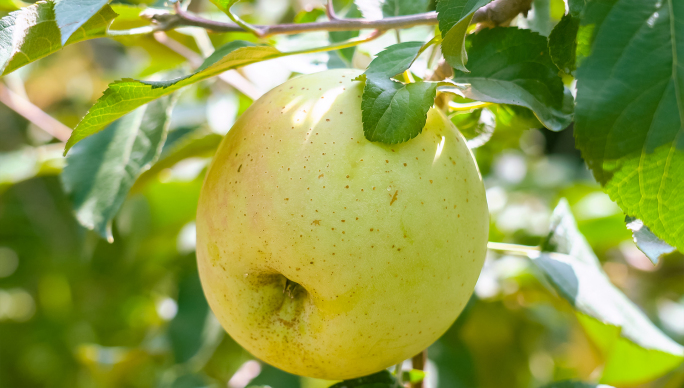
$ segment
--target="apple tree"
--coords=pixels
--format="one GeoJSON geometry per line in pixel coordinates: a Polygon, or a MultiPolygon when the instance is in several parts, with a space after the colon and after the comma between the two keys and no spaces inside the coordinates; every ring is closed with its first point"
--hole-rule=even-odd
{"type": "MultiPolygon", "coordinates": [[[[678,387],[684,383],[684,249],[684,2],[676,0],[214,0],[208,1],[117,0],[0,0],[0,344],[0,386],[195,387],[213,386],[290,388],[491,387],[678,387]],[[203,294],[195,259],[195,216],[204,175],[224,136],[252,105],[254,118],[267,116],[255,101],[293,76],[346,68],[357,69],[358,101],[364,140],[388,148],[418,141],[427,130],[428,111],[438,111],[462,133],[483,178],[490,217],[486,260],[473,295],[455,323],[429,348],[402,363],[366,376],[336,382],[289,374],[255,358],[221,329],[203,294]]],[[[406,326],[399,314],[385,317],[406,326]]],[[[288,280],[282,292],[295,292],[288,280]]]]}

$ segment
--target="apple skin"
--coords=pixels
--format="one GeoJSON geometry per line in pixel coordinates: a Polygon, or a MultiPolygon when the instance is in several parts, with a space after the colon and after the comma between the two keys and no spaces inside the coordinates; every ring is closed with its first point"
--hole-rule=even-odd
{"type": "Polygon", "coordinates": [[[414,356],[439,338],[453,323],[470,298],[485,258],[489,218],[483,183],[476,164],[461,134],[441,112],[431,108],[423,132],[410,141],[390,146],[364,139],[360,109],[363,82],[353,81],[359,70],[332,70],[291,79],[258,99],[238,120],[222,142],[207,173],[200,196],[197,215],[197,256],[200,276],[209,305],[224,328],[242,346],[261,360],[294,374],[333,380],[347,379],[371,374],[414,356]]]}

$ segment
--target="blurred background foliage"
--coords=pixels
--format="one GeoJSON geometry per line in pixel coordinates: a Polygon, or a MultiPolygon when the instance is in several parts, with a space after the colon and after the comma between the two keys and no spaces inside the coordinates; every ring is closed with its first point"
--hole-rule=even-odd
{"type": "MultiPolygon", "coordinates": [[[[345,51],[291,57],[250,65],[238,71],[247,86],[235,87],[215,78],[183,90],[173,112],[170,131],[159,162],[139,178],[113,222],[113,244],[79,225],[60,181],[63,144],[0,103],[0,387],[219,387],[242,388],[251,383],[279,388],[323,388],[331,383],[289,375],[259,362],[224,333],[209,310],[201,290],[194,257],[195,209],[204,171],[222,135],[257,96],[297,74],[350,66],[364,68],[376,52],[397,40],[396,34],[387,34],[380,39],[345,51]]],[[[561,198],[566,198],[582,232],[598,256],[608,277],[670,337],[684,343],[684,259],[678,252],[665,257],[655,267],[633,244],[621,210],[601,191],[575,149],[572,127],[558,133],[545,130],[530,111],[517,107],[494,105],[453,114],[452,119],[470,140],[485,182],[491,215],[490,241],[537,246],[547,234],[552,210],[561,198]]],[[[588,338],[568,303],[550,293],[526,258],[490,253],[470,304],[449,331],[429,349],[427,387],[535,387],[563,379],[597,380],[603,364],[601,353],[588,338]]],[[[166,70],[189,70],[187,57],[149,37],[92,40],[69,47],[4,77],[5,85],[72,129],[110,82],[128,76],[166,78],[166,70]]],[[[256,0],[240,2],[235,8],[248,22],[264,24],[313,21],[325,17],[322,0],[256,0]]],[[[233,39],[255,40],[250,34],[220,34],[183,28],[167,34],[192,54],[200,56],[233,39]]],[[[532,11],[514,23],[547,36],[566,8],[561,0],[535,0],[532,11]]],[[[288,49],[348,39],[352,33],[314,33],[272,38],[277,48],[288,49]]],[[[120,15],[113,29],[134,28],[148,23],[137,16],[145,6],[164,7],[161,1],[143,0],[114,8],[120,15]]],[[[684,367],[640,387],[684,387],[684,367]]],[[[192,1],[191,10],[219,20],[227,20],[209,1],[192,1]]],[[[435,29],[418,27],[401,31],[401,40],[427,40],[435,29]]],[[[359,12],[350,1],[339,1],[334,3],[340,14],[358,18],[359,12]]],[[[412,68],[418,77],[424,77],[430,58],[425,57],[412,68]]],[[[4,16],[18,2],[1,2],[4,16]]]]}

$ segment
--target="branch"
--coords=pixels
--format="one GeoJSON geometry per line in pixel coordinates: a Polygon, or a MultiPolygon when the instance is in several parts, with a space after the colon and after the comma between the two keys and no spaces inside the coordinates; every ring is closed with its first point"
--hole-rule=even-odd
{"type": "Polygon", "coordinates": [[[494,27],[508,22],[520,13],[527,15],[527,13],[531,8],[532,0],[495,0],[479,9],[475,13],[471,22],[471,24],[481,23],[483,25],[487,27],[494,27]]]}
{"type": "MultiPolygon", "coordinates": [[[[330,21],[306,23],[296,23],[272,25],[249,25],[253,29],[257,31],[261,37],[267,37],[275,35],[283,35],[320,31],[349,31],[365,29],[373,29],[383,31],[394,29],[402,29],[422,25],[438,25],[437,12],[429,12],[403,16],[389,17],[377,20],[360,19],[356,18],[350,19],[339,18],[332,7],[332,2],[328,1],[326,5],[326,13],[330,21]]],[[[156,30],[167,30],[182,26],[194,26],[217,32],[252,32],[235,23],[222,22],[206,19],[191,13],[177,6],[174,13],[157,13],[145,15],[158,24],[156,30]]],[[[471,24],[479,23],[487,28],[507,23],[520,13],[526,14],[531,8],[532,0],[495,0],[476,11],[471,24]]]]}
{"type": "Polygon", "coordinates": [[[71,129],[49,115],[29,101],[8,89],[4,84],[0,83],[0,101],[5,105],[44,131],[61,141],[66,142],[69,138],[71,134],[71,129]]]}
{"type": "MultiPolygon", "coordinates": [[[[399,28],[407,28],[420,25],[434,25],[438,23],[436,11],[419,14],[386,18],[378,20],[356,19],[342,19],[336,18],[329,21],[296,24],[260,25],[252,25],[266,37],[281,34],[295,34],[318,31],[348,31],[364,29],[374,29],[382,31],[399,28]]],[[[236,24],[215,21],[203,18],[178,8],[175,14],[161,14],[153,15],[152,19],[162,24],[164,29],[174,28],[180,26],[191,26],[203,28],[216,32],[246,32],[243,28],[236,24]]]]}
{"type": "MultiPolygon", "coordinates": [[[[236,89],[253,100],[258,99],[263,93],[258,90],[251,82],[246,79],[239,73],[233,69],[220,74],[218,77],[223,82],[236,89]]],[[[154,33],[155,40],[182,56],[189,62],[192,67],[197,68],[202,64],[204,60],[201,56],[177,41],[169,37],[163,32],[159,31],[154,33]]]]}

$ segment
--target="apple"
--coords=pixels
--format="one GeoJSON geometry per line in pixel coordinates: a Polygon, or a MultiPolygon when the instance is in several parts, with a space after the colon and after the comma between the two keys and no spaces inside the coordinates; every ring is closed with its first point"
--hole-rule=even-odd
{"type": "Polygon", "coordinates": [[[197,212],[197,256],[200,276],[208,303],[227,332],[254,356],[289,373],[332,380],[348,379],[374,373],[417,354],[440,337],[455,320],[470,298],[484,261],[488,232],[488,212],[482,178],[463,137],[438,109],[429,110],[424,130],[417,137],[401,144],[390,145],[367,141],[362,130],[361,101],[364,83],[352,80],[361,72],[347,69],[327,71],[293,78],[258,99],[236,122],[218,149],[204,181],[197,212]]]}

